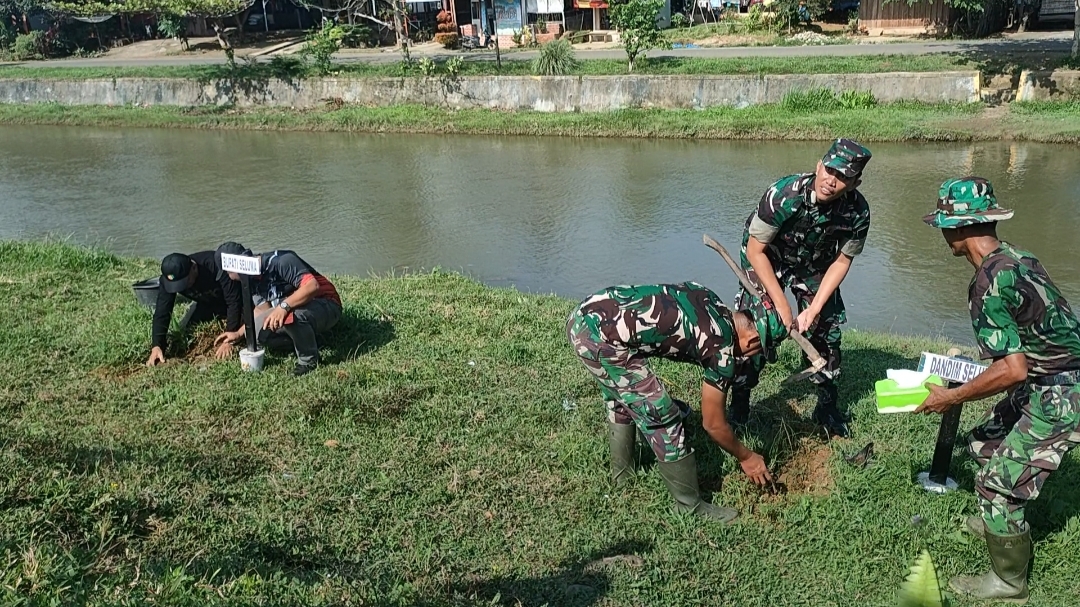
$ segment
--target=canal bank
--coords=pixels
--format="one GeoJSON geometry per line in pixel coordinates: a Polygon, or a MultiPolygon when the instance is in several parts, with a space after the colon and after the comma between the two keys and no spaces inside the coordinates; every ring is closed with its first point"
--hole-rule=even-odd
{"type": "Polygon", "coordinates": [[[739,108],[721,106],[702,110],[627,109],[603,112],[564,113],[478,109],[457,110],[414,105],[367,107],[328,103],[316,109],[206,107],[70,105],[51,103],[27,104],[0,104],[0,125],[48,125],[231,130],[378,133],[452,134],[715,140],[826,140],[844,136],[871,142],[946,142],[1021,141],[1051,143],[1080,143],[1080,102],[1023,102],[1000,105],[977,103],[949,103],[931,104],[912,102],[882,104],[859,94],[844,97],[818,92],[792,94],[780,102],[739,108]]]}
{"type": "MultiPolygon", "coordinates": [[[[813,387],[779,385],[800,364],[794,344],[783,344],[780,360],[763,374],[748,433],[787,492],[769,495],[751,486],[734,461],[703,436],[696,412],[702,373],[691,365],[656,361],[655,368],[672,395],[694,405],[692,442],[710,500],[741,511],[737,525],[690,524],[672,512],[656,467],[646,460],[630,488],[610,487],[603,404],[595,382],[574,358],[562,329],[575,300],[493,289],[445,272],[364,280],[334,275],[346,309],[325,349],[325,365],[299,381],[288,376],[288,359],[276,358],[258,375],[242,373],[236,360],[216,361],[204,350],[179,350],[164,368],[145,368],[151,314],[136,303],[128,285],[154,272],[156,259],[130,259],[58,244],[2,242],[0,304],[7,312],[0,337],[4,426],[0,471],[6,499],[0,518],[7,567],[0,570],[0,603],[101,604],[125,595],[132,604],[327,604],[418,605],[497,605],[509,595],[527,605],[582,605],[587,592],[612,606],[700,604],[705,596],[748,607],[806,604],[809,595],[826,604],[889,605],[929,536],[941,579],[986,566],[982,544],[956,536],[957,514],[978,512],[971,485],[945,498],[918,489],[913,474],[928,467],[939,423],[938,416],[876,414],[872,384],[891,368],[914,368],[922,351],[944,352],[946,342],[857,331],[845,332],[841,403],[853,415],[856,440],[824,440],[813,435],[813,387]],[[878,446],[868,469],[852,467],[842,460],[871,441],[878,446]]],[[[1074,574],[1058,564],[1080,562],[1080,545],[1071,540],[1080,502],[1080,451],[1073,451],[1047,485],[1032,525],[1042,538],[1032,580],[1033,604],[1068,605],[1076,595],[1074,574]]],[[[975,423],[982,407],[964,406],[964,429],[975,423]]],[[[963,310],[964,294],[958,290],[949,304],[963,310]]]]}

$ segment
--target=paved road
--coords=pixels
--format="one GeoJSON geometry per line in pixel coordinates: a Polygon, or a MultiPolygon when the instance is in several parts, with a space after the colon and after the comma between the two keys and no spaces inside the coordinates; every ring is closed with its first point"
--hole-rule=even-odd
{"type": "MultiPolygon", "coordinates": [[[[693,57],[703,58],[845,56],[894,54],[909,55],[944,53],[966,53],[988,55],[1021,52],[1061,53],[1070,51],[1072,31],[1058,31],[1011,35],[1007,38],[963,41],[923,41],[892,43],[865,42],[843,45],[726,47],[679,49],[648,52],[649,57],[693,57]]],[[[185,65],[208,65],[224,63],[224,57],[218,54],[189,56],[170,56],[150,58],[114,58],[66,59],[30,63],[35,66],[70,67],[127,67],[185,65]]],[[[344,51],[334,57],[337,63],[392,63],[401,60],[397,51],[378,51],[344,51]]],[[[625,54],[621,48],[607,49],[580,49],[575,52],[579,59],[625,59],[625,54]]],[[[427,53],[423,55],[434,58],[461,56],[471,60],[495,60],[494,51],[427,53]]],[[[502,53],[503,60],[530,60],[538,54],[535,50],[502,53]]],[[[261,56],[258,61],[268,61],[269,57],[261,56]]]]}

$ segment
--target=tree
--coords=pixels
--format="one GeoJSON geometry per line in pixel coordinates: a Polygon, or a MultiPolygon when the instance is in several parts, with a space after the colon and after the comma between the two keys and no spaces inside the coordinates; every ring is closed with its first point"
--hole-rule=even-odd
{"type": "Polygon", "coordinates": [[[628,59],[628,71],[633,71],[636,59],[650,49],[659,48],[665,49],[670,47],[659,28],[657,22],[665,0],[616,0],[609,4],[611,22],[619,31],[628,59]]]}

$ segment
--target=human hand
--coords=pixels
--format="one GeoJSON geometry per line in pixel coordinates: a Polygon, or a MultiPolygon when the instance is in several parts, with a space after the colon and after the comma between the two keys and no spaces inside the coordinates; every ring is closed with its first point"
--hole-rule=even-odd
{"type": "Polygon", "coordinates": [[[263,329],[274,331],[278,330],[284,323],[287,313],[283,308],[276,307],[265,317],[263,324],[263,329]]]}
{"type": "Polygon", "coordinates": [[[231,355],[233,351],[233,347],[231,341],[223,341],[217,348],[215,352],[216,359],[223,359],[227,358],[231,355]]]}
{"type": "Polygon", "coordinates": [[[813,328],[817,321],[819,314],[811,309],[809,308],[798,315],[796,320],[797,330],[801,333],[809,332],[813,328]]]}
{"type": "Polygon", "coordinates": [[[214,345],[220,347],[223,343],[230,344],[239,340],[243,336],[242,332],[240,330],[231,332],[227,331],[220,334],[215,338],[214,345]]]}
{"type": "Polygon", "coordinates": [[[956,404],[951,395],[951,390],[935,384],[928,383],[924,386],[930,390],[930,394],[917,409],[916,407],[915,413],[929,414],[930,413],[937,413],[942,414],[956,404]]]}
{"type": "Polygon", "coordinates": [[[756,484],[760,486],[764,486],[773,480],[773,478],[768,469],[761,455],[753,452],[749,457],[739,463],[744,473],[756,484]]]}
{"type": "Polygon", "coordinates": [[[146,363],[146,366],[151,367],[164,363],[166,359],[160,347],[153,347],[150,355],[146,363]]]}

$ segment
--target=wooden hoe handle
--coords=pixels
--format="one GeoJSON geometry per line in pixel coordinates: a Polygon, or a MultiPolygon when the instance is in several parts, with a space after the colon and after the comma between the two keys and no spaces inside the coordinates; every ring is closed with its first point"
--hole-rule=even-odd
{"type": "MultiPolygon", "coordinates": [[[[705,233],[704,238],[705,244],[720,254],[730,268],[738,278],[743,287],[761,299],[766,299],[767,295],[762,289],[752,283],[747,276],[731,257],[725,248],[705,233]]],[[[807,355],[813,368],[821,369],[825,366],[826,362],[808,340],[794,328],[789,327],[789,335],[807,355]]]]}

